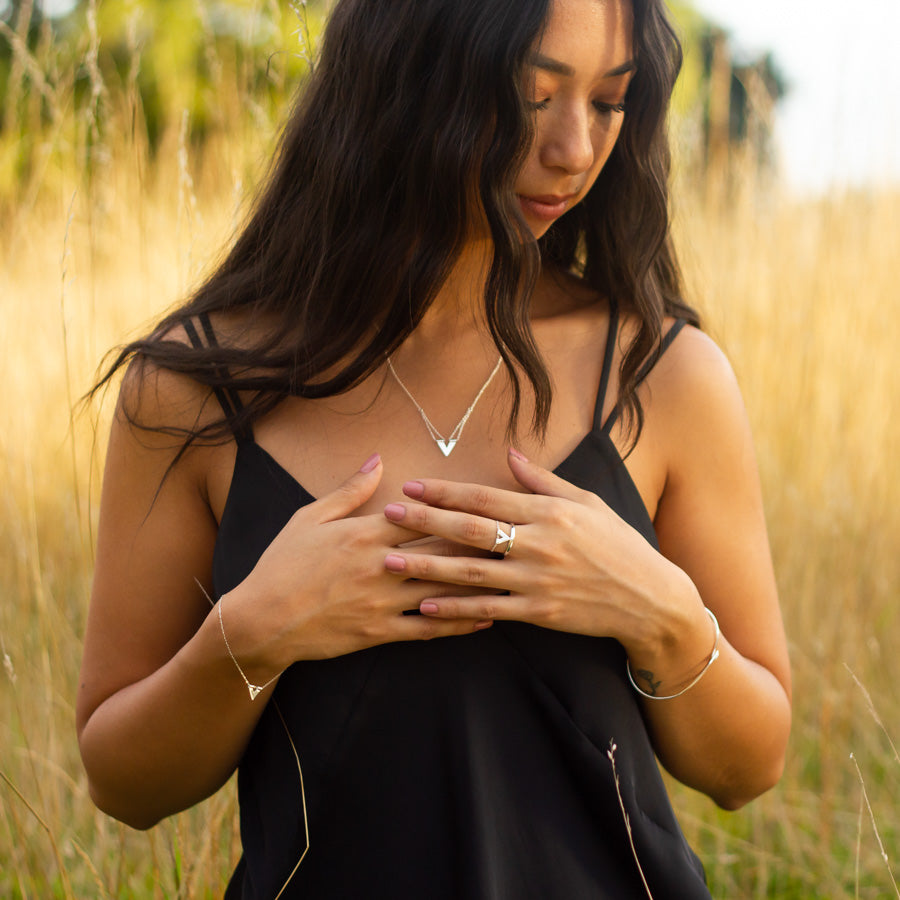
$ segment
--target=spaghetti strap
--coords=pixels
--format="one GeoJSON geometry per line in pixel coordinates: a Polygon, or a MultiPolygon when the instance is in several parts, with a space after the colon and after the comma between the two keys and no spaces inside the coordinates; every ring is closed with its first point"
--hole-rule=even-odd
{"type": "Polygon", "coordinates": [[[593,426],[594,431],[603,430],[602,415],[611,374],[613,360],[615,353],[619,316],[618,307],[615,301],[610,299],[609,304],[610,308],[608,332],[601,377],[594,411],[593,426]]]}
{"type": "MultiPolygon", "coordinates": [[[[183,324],[189,339],[194,347],[200,349],[206,346],[213,347],[219,347],[211,322],[207,313],[203,312],[197,316],[207,340],[206,345],[199,335],[193,321],[189,319],[185,320],[183,324]]],[[[236,391],[226,388],[215,386],[213,391],[222,410],[228,420],[232,423],[244,408],[239,396],[236,391]]],[[[232,430],[238,442],[249,440],[253,440],[252,428],[247,427],[237,428],[232,424],[232,430]]],[[[216,373],[222,377],[227,376],[227,370],[223,367],[219,367],[216,373]]]]}
{"type": "Polygon", "coordinates": [[[674,322],[672,326],[662,339],[658,351],[649,357],[639,371],[636,381],[636,386],[640,384],[647,377],[654,366],[670,346],[682,329],[688,322],[684,319],[679,319],[674,322]]]}
{"type": "Polygon", "coordinates": [[[183,322],[183,326],[191,343],[195,348],[199,349],[205,347],[201,340],[192,321],[188,319],[183,322]]]}
{"type": "MultiPolygon", "coordinates": [[[[639,370],[635,383],[635,388],[644,381],[658,361],[671,345],[680,332],[687,323],[686,319],[677,319],[665,335],[664,335],[657,351],[651,354],[639,370]]],[[[617,418],[620,410],[617,403],[602,427],[603,432],[609,433],[617,418]]]]}

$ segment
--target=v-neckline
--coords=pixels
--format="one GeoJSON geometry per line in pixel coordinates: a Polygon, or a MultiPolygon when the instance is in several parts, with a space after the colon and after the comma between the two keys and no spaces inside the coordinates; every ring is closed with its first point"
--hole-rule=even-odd
{"type": "MultiPolygon", "coordinates": [[[[575,456],[580,453],[587,443],[593,439],[605,444],[614,457],[625,483],[626,489],[632,492],[652,527],[652,518],[644,500],[622,457],[608,432],[603,428],[594,428],[587,432],[565,458],[551,470],[553,474],[559,475],[560,470],[568,466],[575,456]]],[[[245,440],[238,443],[237,454],[244,452],[255,452],[262,455],[268,465],[290,483],[295,490],[300,492],[304,501],[302,505],[315,502],[318,498],[313,494],[263,446],[252,440],[245,440]]],[[[234,474],[238,469],[236,455],[234,468],[222,516],[224,518],[234,486],[234,474]]]]}

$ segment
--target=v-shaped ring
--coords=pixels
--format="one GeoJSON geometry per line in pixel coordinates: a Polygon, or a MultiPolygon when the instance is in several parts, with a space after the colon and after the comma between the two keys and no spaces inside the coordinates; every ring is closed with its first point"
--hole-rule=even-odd
{"type": "Polygon", "coordinates": [[[510,525],[510,534],[505,531],[499,520],[496,520],[496,536],[494,544],[492,548],[492,552],[498,552],[498,548],[505,542],[507,546],[504,552],[504,556],[509,550],[514,534],[514,526],[510,525]]]}

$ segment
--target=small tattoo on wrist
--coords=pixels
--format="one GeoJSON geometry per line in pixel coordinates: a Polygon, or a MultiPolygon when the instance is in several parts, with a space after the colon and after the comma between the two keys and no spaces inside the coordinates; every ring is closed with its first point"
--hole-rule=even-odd
{"type": "Polygon", "coordinates": [[[655,697],[662,682],[661,681],[654,681],[654,672],[647,670],[639,670],[637,674],[638,678],[645,682],[648,686],[647,692],[655,697]]]}

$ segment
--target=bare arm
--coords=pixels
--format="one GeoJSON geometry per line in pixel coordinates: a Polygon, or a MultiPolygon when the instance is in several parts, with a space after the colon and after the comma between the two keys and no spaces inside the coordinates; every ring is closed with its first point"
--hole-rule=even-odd
{"type": "Polygon", "coordinates": [[[216,790],[229,776],[263,707],[240,702],[240,682],[236,682],[220,635],[215,634],[209,605],[194,580],[199,577],[208,591],[216,524],[204,499],[203,451],[192,451],[163,479],[177,447],[177,440],[135,430],[125,421],[122,404],[126,403],[146,422],[183,424],[199,399],[186,381],[158,372],[142,384],[129,372],[111,432],[105,470],[93,591],[87,626],[77,709],[78,738],[93,797],[99,807],[137,827],[148,827],[171,810],[187,806],[216,790]]]}
{"type": "Polygon", "coordinates": [[[675,701],[644,701],[645,712],[661,762],[679,779],[706,792],[725,808],[736,808],[775,784],[782,772],[791,716],[789,662],[766,531],[755,456],[743,403],[729,364],[708,338],[688,328],[663,359],[652,390],[668,452],[668,474],[654,523],[663,556],[685,574],[686,600],[672,611],[690,611],[690,620],[668,628],[664,648],[655,654],[637,650],[630,655],[633,668],[657,673],[656,679],[687,672],[686,661],[703,662],[711,649],[712,627],[697,611],[696,596],[715,613],[721,626],[720,657],[696,686],[675,701]]]}
{"type": "Polygon", "coordinates": [[[696,685],[675,700],[643,702],[656,749],[664,765],[680,780],[708,794],[722,806],[735,809],[772,786],[780,777],[790,724],[790,676],[785,642],[766,537],[754,457],[742,401],[727,363],[707,337],[691,329],[683,333],[653,372],[647,413],[649,426],[642,439],[655,441],[664,457],[667,476],[656,517],[661,554],[595,496],[579,490],[546,470],[510,453],[509,466],[517,479],[532,495],[429,480],[408,485],[407,494],[428,504],[394,505],[385,512],[394,522],[479,547],[493,545],[497,520],[519,523],[514,552],[505,560],[414,558],[392,552],[386,561],[387,568],[404,576],[507,589],[510,597],[438,598],[422,610],[437,617],[470,616],[523,620],[550,628],[617,638],[627,650],[633,671],[646,673],[643,687],[661,694],[676,693],[700,671],[712,652],[714,629],[703,605],[714,611],[721,624],[720,656],[696,685]]]}
{"type": "MultiPolygon", "coordinates": [[[[151,372],[142,381],[128,373],[110,439],[101,505],[96,567],[77,704],[77,733],[93,799],[102,810],[141,829],[210,795],[232,774],[273,689],[253,701],[225,648],[218,617],[195,582],[196,577],[210,592],[211,564],[217,526],[205,497],[213,450],[194,448],[163,479],[179,441],[132,428],[121,415],[123,402],[145,423],[192,426],[204,414],[206,394],[189,380],[166,372],[151,372]]],[[[298,511],[268,549],[247,579],[227,595],[224,618],[231,647],[252,682],[262,685],[295,660],[330,657],[380,643],[471,632],[474,621],[442,623],[400,614],[416,606],[427,588],[399,585],[382,570],[381,561],[391,547],[421,535],[383,521],[382,516],[349,517],[375,490],[381,477],[380,459],[373,459],[332,494],[298,511]],[[296,565],[303,559],[315,560],[315,565],[296,565]]]]}

